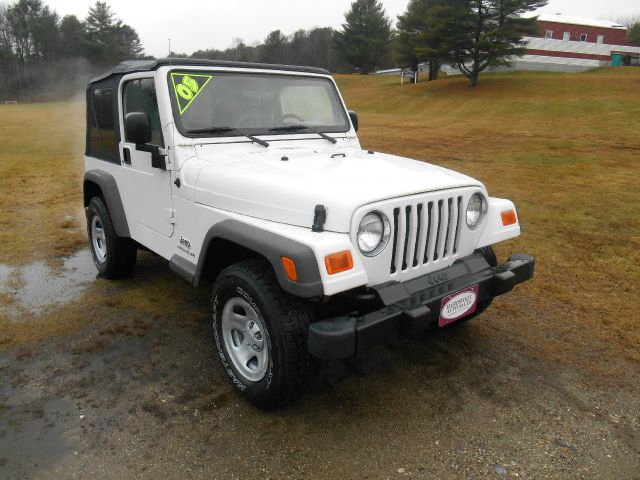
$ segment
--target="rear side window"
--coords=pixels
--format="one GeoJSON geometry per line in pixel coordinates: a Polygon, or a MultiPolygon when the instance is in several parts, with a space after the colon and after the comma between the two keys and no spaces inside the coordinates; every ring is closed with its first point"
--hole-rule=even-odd
{"type": "Polygon", "coordinates": [[[152,132],[152,137],[151,144],[164,147],[160,118],[155,88],[154,80],[149,77],[144,79],[139,79],[126,82],[123,88],[123,112],[125,116],[129,113],[134,112],[142,112],[148,115],[152,132]]]}
{"type": "Polygon", "coordinates": [[[115,134],[115,124],[113,92],[111,88],[98,88],[94,87],[91,92],[89,98],[90,102],[89,109],[88,155],[110,161],[118,161],[118,151],[117,140],[115,134]]]}

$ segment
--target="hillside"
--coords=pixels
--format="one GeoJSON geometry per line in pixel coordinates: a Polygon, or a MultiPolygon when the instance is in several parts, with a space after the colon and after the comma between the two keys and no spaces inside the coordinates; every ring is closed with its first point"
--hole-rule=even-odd
{"type": "Polygon", "coordinates": [[[460,478],[637,479],[640,468],[640,328],[637,310],[640,294],[639,167],[640,70],[617,69],[578,75],[524,74],[485,75],[473,91],[461,77],[401,87],[396,78],[338,77],[349,106],[359,112],[364,147],[429,160],[484,180],[491,194],[515,200],[524,226],[522,237],[498,246],[499,258],[520,250],[537,256],[537,276],[508,295],[497,298],[486,312],[470,322],[402,338],[345,362],[324,362],[313,393],[286,411],[265,413],[240,400],[219,366],[209,307],[211,284],[203,283],[197,290],[172,272],[163,258],[141,251],[133,277],[113,282],[98,278],[87,245],[82,193],[85,114],[83,102],[0,106],[0,334],[0,478],[87,478],[98,472],[105,478],[193,476],[205,478],[460,478]]]}
{"type": "Polygon", "coordinates": [[[359,112],[363,147],[419,158],[464,172],[484,181],[492,195],[513,199],[518,207],[524,228],[522,237],[499,248],[504,255],[517,250],[532,253],[539,258],[537,279],[526,290],[533,302],[549,313],[549,323],[535,326],[571,340],[582,332],[609,340],[614,337],[636,361],[640,361],[637,346],[640,341],[638,317],[628,311],[640,296],[640,224],[638,219],[640,164],[640,68],[619,68],[579,74],[531,73],[486,74],[475,89],[469,88],[466,79],[453,77],[431,82],[400,86],[397,77],[339,76],[338,81],[349,108],[359,112]]]}

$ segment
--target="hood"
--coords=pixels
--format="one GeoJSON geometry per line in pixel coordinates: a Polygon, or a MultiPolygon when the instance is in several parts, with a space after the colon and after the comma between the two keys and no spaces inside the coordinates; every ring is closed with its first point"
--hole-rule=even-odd
{"type": "Polygon", "coordinates": [[[326,230],[337,232],[349,232],[352,216],[357,208],[372,202],[431,191],[470,186],[483,186],[480,182],[465,175],[427,163],[393,155],[373,153],[352,148],[324,150],[292,149],[264,149],[234,154],[221,152],[212,145],[203,145],[197,156],[207,161],[198,174],[195,193],[195,202],[253,217],[299,226],[312,227],[315,205],[324,205],[327,212],[326,230]]]}

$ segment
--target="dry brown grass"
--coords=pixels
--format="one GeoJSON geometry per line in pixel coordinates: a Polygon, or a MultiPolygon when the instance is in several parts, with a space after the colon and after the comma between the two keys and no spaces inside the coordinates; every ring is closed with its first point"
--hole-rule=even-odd
{"type": "MultiPolygon", "coordinates": [[[[0,263],[17,266],[44,259],[53,265],[59,264],[61,258],[87,246],[82,198],[83,155],[85,127],[84,104],[80,102],[0,106],[0,246],[0,263]]],[[[182,304],[166,293],[169,289],[180,298],[191,301],[196,292],[184,282],[177,281],[147,255],[142,261],[141,271],[150,268],[154,275],[147,278],[135,278],[123,283],[121,288],[113,289],[110,282],[99,280],[88,287],[83,296],[63,305],[53,305],[36,316],[21,311],[20,318],[10,318],[3,309],[13,301],[11,296],[0,293],[0,348],[5,348],[76,331],[98,319],[102,323],[117,322],[119,312],[129,312],[133,307],[140,314],[152,319],[162,314],[175,315],[182,304]],[[105,318],[105,310],[110,312],[115,318],[105,318]]],[[[195,308],[184,317],[190,319],[195,315],[202,315],[202,310],[195,308]]],[[[134,322],[130,328],[135,332],[142,332],[134,322]]]]}
{"type": "Polygon", "coordinates": [[[469,88],[463,78],[451,78],[401,87],[395,77],[339,77],[339,83],[349,107],[360,112],[361,142],[365,147],[422,159],[466,173],[483,181],[493,196],[515,200],[523,225],[523,236],[496,249],[504,256],[519,250],[538,257],[536,280],[497,304],[504,307],[524,295],[536,312],[520,320],[531,323],[531,329],[523,328],[523,335],[553,336],[575,345],[588,337],[602,340],[604,345],[614,342],[625,349],[629,359],[639,362],[640,322],[638,313],[640,293],[640,158],[640,69],[608,69],[582,74],[546,74],[530,73],[485,75],[476,89],[469,88]],[[546,320],[538,320],[542,312],[546,320]]]}
{"type": "Polygon", "coordinates": [[[82,231],[84,227],[81,193],[81,180],[83,172],[84,106],[81,102],[60,103],[0,106],[0,230],[0,263],[19,265],[35,259],[52,258],[71,253],[84,244],[82,231]]]}
{"type": "MultiPolygon", "coordinates": [[[[350,107],[360,112],[362,142],[365,147],[430,161],[471,175],[484,181],[492,195],[515,200],[525,229],[521,237],[498,247],[500,255],[523,250],[539,257],[536,280],[496,303],[495,312],[523,312],[516,327],[524,342],[547,344],[550,337],[571,345],[599,341],[603,348],[622,348],[626,357],[639,363],[638,299],[640,295],[640,237],[638,217],[640,166],[640,69],[616,69],[576,75],[548,74],[500,74],[484,76],[477,89],[469,89],[464,79],[455,78],[401,87],[396,78],[347,76],[337,78],[350,107]]],[[[81,201],[81,189],[84,116],[82,103],[57,103],[36,105],[0,106],[0,243],[0,262],[18,266],[40,258],[55,259],[85,245],[81,201]]],[[[98,315],[104,323],[104,311],[130,311],[152,318],[160,314],[181,316],[191,321],[206,314],[206,297],[168,274],[151,271],[114,290],[108,282],[97,281],[80,300],[48,310],[45,318],[17,323],[0,318],[0,345],[10,346],[76,330],[98,315]]],[[[0,302],[11,302],[10,297],[0,294],[0,302]]]]}

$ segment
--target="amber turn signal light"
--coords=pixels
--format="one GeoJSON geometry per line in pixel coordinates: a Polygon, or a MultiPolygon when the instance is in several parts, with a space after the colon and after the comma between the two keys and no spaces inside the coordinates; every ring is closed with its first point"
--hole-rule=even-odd
{"type": "Polygon", "coordinates": [[[503,226],[507,226],[512,225],[517,223],[517,217],[515,211],[516,210],[507,210],[501,212],[501,215],[503,226]]]}
{"type": "Polygon", "coordinates": [[[352,256],[350,251],[344,251],[332,254],[325,257],[325,263],[328,274],[332,275],[335,274],[352,269],[353,267],[353,261],[352,256]]]}
{"type": "Polygon", "coordinates": [[[281,261],[287,276],[291,281],[296,282],[298,281],[298,276],[296,268],[295,263],[291,258],[285,256],[281,256],[281,261]]]}

